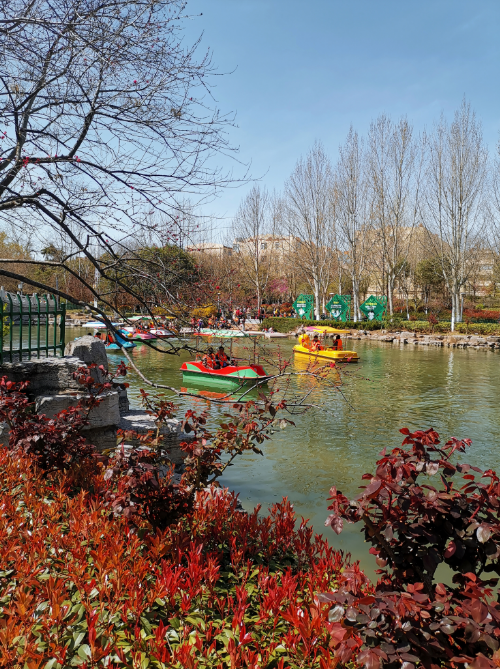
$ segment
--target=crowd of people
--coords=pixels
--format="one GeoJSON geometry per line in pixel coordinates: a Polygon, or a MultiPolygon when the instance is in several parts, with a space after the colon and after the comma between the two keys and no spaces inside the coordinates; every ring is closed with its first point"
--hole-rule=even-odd
{"type": "Polygon", "coordinates": [[[206,327],[212,329],[229,329],[236,327],[245,328],[245,323],[249,320],[256,320],[261,323],[265,318],[272,317],[294,318],[298,316],[293,309],[283,309],[279,307],[267,308],[262,307],[258,309],[243,306],[234,308],[228,315],[219,310],[216,314],[205,318],[192,316],[190,322],[191,328],[198,331],[206,327]]]}

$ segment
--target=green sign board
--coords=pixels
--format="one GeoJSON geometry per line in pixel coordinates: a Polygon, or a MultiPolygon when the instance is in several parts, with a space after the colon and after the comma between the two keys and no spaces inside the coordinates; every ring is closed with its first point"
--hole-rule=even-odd
{"type": "Polygon", "coordinates": [[[387,299],[385,296],[380,297],[376,297],[372,295],[362,304],[360,305],[360,309],[368,320],[376,320],[381,321],[384,315],[386,309],[387,299]]]}
{"type": "Polygon", "coordinates": [[[310,295],[301,294],[297,298],[293,304],[293,307],[299,317],[312,320],[314,316],[313,312],[314,308],[314,296],[310,295]]]}
{"type": "Polygon", "coordinates": [[[330,314],[332,319],[345,322],[345,321],[350,320],[350,313],[351,295],[341,295],[335,294],[326,305],[326,309],[330,314]]]}

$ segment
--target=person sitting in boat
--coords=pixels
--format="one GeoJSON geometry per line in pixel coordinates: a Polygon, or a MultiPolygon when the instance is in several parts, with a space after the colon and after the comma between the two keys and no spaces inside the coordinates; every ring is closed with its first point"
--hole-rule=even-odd
{"type": "Polygon", "coordinates": [[[203,356],[202,361],[203,365],[208,369],[218,369],[219,365],[215,357],[213,348],[209,347],[206,354],[203,356]]]}
{"type": "Polygon", "coordinates": [[[223,368],[229,366],[230,362],[229,359],[225,353],[224,347],[221,345],[218,350],[216,357],[220,367],[218,368],[223,368]]]}
{"type": "Polygon", "coordinates": [[[311,344],[310,349],[313,352],[319,351],[323,349],[323,347],[320,342],[319,337],[318,335],[315,335],[311,344]]]}
{"type": "Polygon", "coordinates": [[[339,351],[343,350],[343,344],[339,334],[337,334],[333,341],[333,347],[332,345],[333,350],[335,350],[339,351]]]}

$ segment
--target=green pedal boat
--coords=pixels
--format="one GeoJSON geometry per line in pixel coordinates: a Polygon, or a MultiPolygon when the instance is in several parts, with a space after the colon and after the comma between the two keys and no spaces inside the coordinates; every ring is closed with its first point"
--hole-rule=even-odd
{"type": "Polygon", "coordinates": [[[266,373],[262,366],[256,364],[240,366],[235,366],[231,365],[220,369],[210,369],[204,366],[201,361],[193,361],[183,363],[180,369],[183,374],[183,382],[195,382],[217,387],[230,388],[235,388],[257,384],[261,385],[267,382],[270,377],[266,373]]]}

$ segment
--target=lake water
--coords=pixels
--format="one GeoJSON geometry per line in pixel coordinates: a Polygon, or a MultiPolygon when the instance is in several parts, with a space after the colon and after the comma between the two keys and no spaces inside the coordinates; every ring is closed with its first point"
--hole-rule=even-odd
{"type": "MultiPolygon", "coordinates": [[[[358,365],[350,365],[340,393],[333,386],[315,389],[307,400],[318,406],[294,418],[296,425],[279,432],[263,445],[264,457],[252,454],[241,456],[224,474],[221,482],[239,493],[243,506],[249,510],[259,503],[264,510],[285,496],[292,501],[298,514],[310,519],[316,531],[325,534],[332,545],[351,553],[370,574],[374,568],[374,564],[357,526],[348,526],[339,537],[325,526],[328,491],[333,484],[349,497],[355,496],[363,473],[374,471],[374,463],[381,448],[399,446],[403,437],[397,430],[406,426],[411,430],[435,427],[444,441],[451,436],[472,438],[474,444],[465,458],[484,468],[500,468],[500,447],[497,440],[500,430],[500,354],[491,352],[425,347],[401,347],[382,343],[346,342],[345,348],[355,349],[362,359],[358,365]]],[[[132,353],[135,363],[150,380],[180,388],[183,384],[179,368],[182,362],[193,357],[184,351],[178,356],[163,355],[141,344],[132,353]]],[[[265,357],[272,361],[280,355],[292,358],[293,340],[267,341],[265,357]]],[[[212,424],[218,423],[227,409],[205,400],[184,398],[178,403],[182,406],[208,407],[212,424]]],[[[139,389],[145,384],[131,371],[129,393],[132,404],[139,407],[139,389]]],[[[302,392],[311,389],[313,382],[303,377],[294,377],[289,392],[302,392]]],[[[253,345],[246,340],[233,348],[234,354],[246,357],[253,353],[253,345]]],[[[111,366],[126,358],[119,354],[110,354],[111,366]]],[[[304,363],[297,362],[294,369],[304,369],[304,363]]]]}

